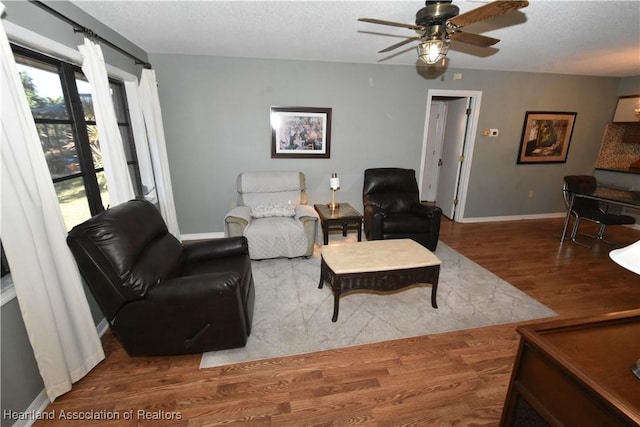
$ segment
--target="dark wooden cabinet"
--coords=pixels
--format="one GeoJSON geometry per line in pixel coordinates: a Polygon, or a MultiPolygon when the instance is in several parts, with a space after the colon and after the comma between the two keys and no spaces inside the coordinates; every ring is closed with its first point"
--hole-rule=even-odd
{"type": "Polygon", "coordinates": [[[640,381],[630,369],[640,357],[640,309],[587,318],[549,321],[517,327],[521,339],[501,420],[501,426],[546,426],[589,427],[640,426],[640,381]]]}

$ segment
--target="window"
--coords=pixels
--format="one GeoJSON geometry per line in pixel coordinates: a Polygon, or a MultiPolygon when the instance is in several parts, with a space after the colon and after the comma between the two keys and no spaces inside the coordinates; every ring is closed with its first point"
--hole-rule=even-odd
{"type": "MultiPolygon", "coordinates": [[[[16,62],[33,116],[66,225],[67,230],[109,207],[108,186],[105,178],[98,132],[96,124],[89,84],[78,66],[12,45],[16,62]]],[[[130,174],[136,196],[141,194],[141,183],[123,83],[110,79],[110,88],[130,174]]]]}
{"type": "Polygon", "coordinates": [[[0,238],[0,265],[1,269],[0,290],[0,306],[2,306],[11,300],[15,297],[15,290],[13,282],[9,265],[5,256],[4,249],[0,238]]]}
{"type": "Polygon", "coordinates": [[[1,267],[0,273],[0,277],[3,277],[11,272],[6,258],[4,252],[4,247],[3,249],[1,238],[0,240],[0,269],[1,267]]]}

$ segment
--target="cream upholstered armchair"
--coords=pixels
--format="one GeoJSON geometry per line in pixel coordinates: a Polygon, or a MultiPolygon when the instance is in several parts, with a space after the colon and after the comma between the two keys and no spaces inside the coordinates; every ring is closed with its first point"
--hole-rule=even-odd
{"type": "Polygon", "coordinates": [[[249,244],[250,259],[263,259],[283,257],[291,258],[303,256],[311,256],[318,236],[318,215],[312,206],[306,204],[305,177],[303,173],[290,171],[270,172],[245,172],[238,175],[237,179],[238,205],[230,211],[225,218],[225,230],[228,237],[245,236],[249,244]]]}

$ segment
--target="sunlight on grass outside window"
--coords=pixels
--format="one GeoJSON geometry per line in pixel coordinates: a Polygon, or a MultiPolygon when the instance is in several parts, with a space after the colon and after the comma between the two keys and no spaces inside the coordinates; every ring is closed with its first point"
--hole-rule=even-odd
{"type": "MultiPolygon", "coordinates": [[[[90,218],[91,216],[82,177],[70,180],[61,182],[54,184],[62,213],[67,230],[70,230],[74,226],[90,218]]],[[[98,182],[103,203],[108,207],[109,199],[104,171],[97,173],[98,182]]]]}

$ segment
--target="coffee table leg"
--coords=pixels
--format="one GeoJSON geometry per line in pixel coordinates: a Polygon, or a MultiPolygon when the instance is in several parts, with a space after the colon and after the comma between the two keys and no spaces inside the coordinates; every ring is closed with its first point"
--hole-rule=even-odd
{"type": "Polygon", "coordinates": [[[432,286],[431,299],[432,307],[434,308],[438,308],[437,305],[436,300],[436,296],[438,284],[439,274],[439,266],[434,275],[432,279],[432,286]]]}
{"type": "Polygon", "coordinates": [[[437,305],[436,300],[437,286],[437,282],[432,284],[431,301],[433,309],[434,308],[438,308],[437,305]]]}
{"type": "Polygon", "coordinates": [[[338,318],[339,306],[339,301],[340,295],[339,291],[334,290],[334,308],[333,313],[332,322],[336,322],[338,318]]]}
{"type": "Polygon", "coordinates": [[[321,259],[321,272],[319,284],[318,289],[322,289],[325,279],[326,266],[324,262],[324,259],[321,259]]]}

